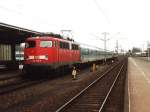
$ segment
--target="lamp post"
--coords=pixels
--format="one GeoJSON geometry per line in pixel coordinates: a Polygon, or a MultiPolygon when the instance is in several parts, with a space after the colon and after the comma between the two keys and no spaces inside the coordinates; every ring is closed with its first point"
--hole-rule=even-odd
{"type": "Polygon", "coordinates": [[[147,41],[147,45],[148,57],[148,62],[150,59],[150,45],[149,41],[147,41]]]}

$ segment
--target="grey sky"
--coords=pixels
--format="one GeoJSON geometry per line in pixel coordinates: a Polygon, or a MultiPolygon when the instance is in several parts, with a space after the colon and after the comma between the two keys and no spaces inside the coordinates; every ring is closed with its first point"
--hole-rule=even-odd
{"type": "Polygon", "coordinates": [[[121,44],[122,48],[127,49],[133,46],[141,47],[144,43],[146,48],[146,44],[145,41],[150,40],[150,34],[149,30],[150,24],[150,13],[149,15],[150,8],[149,6],[150,4],[148,0],[0,0],[0,21],[3,22],[14,25],[39,31],[52,32],[60,33],[60,30],[71,30],[75,40],[94,45],[103,48],[103,42],[95,39],[96,38],[90,34],[94,34],[102,38],[104,37],[100,34],[103,32],[109,32],[108,38],[112,38],[107,44],[109,49],[114,49],[116,40],[119,39],[119,43],[121,44]],[[120,35],[117,34],[115,38],[113,36],[118,33],[120,31],[120,35]]]}

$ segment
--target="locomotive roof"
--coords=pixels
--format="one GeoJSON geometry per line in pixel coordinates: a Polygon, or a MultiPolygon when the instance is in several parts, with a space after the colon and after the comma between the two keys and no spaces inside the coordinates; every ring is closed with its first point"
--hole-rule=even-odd
{"type": "Polygon", "coordinates": [[[34,37],[38,37],[36,36],[41,37],[46,37],[47,36],[52,37],[59,38],[63,39],[63,36],[59,34],[51,33],[42,33],[40,34],[35,34],[31,36],[34,37]]]}
{"type": "Polygon", "coordinates": [[[34,37],[30,37],[26,39],[29,40],[50,40],[48,39],[53,40],[57,40],[67,42],[72,42],[76,44],[79,44],[77,43],[72,39],[67,39],[69,38],[66,39],[62,38],[58,38],[54,36],[36,36],[34,37]]]}
{"type": "Polygon", "coordinates": [[[74,41],[74,40],[68,37],[65,39],[62,35],[53,33],[43,33],[39,34],[35,34],[28,38],[34,38],[39,37],[41,40],[42,38],[44,39],[48,38],[47,39],[50,37],[51,38],[56,38],[64,40],[73,41],[74,41]]]}
{"type": "MultiPolygon", "coordinates": [[[[32,36],[28,38],[33,38],[38,37],[43,38],[47,37],[45,38],[50,37],[56,38],[63,39],[64,39],[62,35],[53,33],[43,33],[39,34],[35,34],[31,35],[32,36]]],[[[72,39],[67,39],[70,40],[72,39]]]]}

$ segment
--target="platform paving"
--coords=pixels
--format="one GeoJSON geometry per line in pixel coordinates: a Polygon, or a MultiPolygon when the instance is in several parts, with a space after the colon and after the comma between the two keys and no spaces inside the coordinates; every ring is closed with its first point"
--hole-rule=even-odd
{"type": "Polygon", "coordinates": [[[127,81],[128,85],[127,83],[128,88],[127,86],[128,96],[128,109],[126,109],[126,112],[150,112],[150,62],[142,60],[138,58],[129,58],[128,61],[128,79],[127,81]]]}

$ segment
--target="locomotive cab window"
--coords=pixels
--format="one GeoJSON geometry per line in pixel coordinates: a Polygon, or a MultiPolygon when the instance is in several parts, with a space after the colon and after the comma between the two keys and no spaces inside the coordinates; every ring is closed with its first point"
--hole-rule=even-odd
{"type": "Polygon", "coordinates": [[[40,47],[52,47],[52,41],[40,41],[40,47]]]}
{"type": "Polygon", "coordinates": [[[31,48],[35,47],[36,44],[35,41],[27,41],[25,44],[25,48],[31,48]]]}

